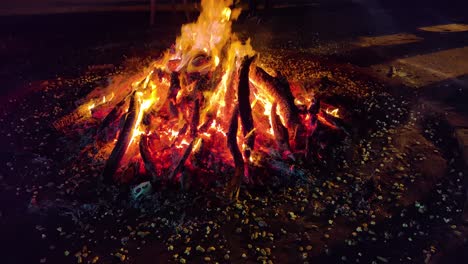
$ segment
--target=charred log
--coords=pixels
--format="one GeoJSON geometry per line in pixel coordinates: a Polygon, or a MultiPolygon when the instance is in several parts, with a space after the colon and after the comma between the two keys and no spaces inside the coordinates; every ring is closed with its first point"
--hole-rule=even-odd
{"type": "Polygon", "coordinates": [[[231,118],[229,127],[227,135],[227,144],[232,156],[233,156],[235,167],[235,172],[226,188],[226,192],[229,199],[238,199],[241,181],[244,176],[244,162],[242,154],[238,146],[237,142],[238,120],[239,111],[238,113],[238,107],[236,107],[231,118]]]}
{"type": "Polygon", "coordinates": [[[126,116],[124,125],[119,135],[118,139],[114,148],[111,153],[105,165],[103,173],[103,178],[104,182],[109,184],[113,182],[113,177],[118,168],[131,140],[133,129],[137,121],[138,109],[139,108],[135,93],[133,93],[131,99],[129,106],[128,112],[126,116]]]}
{"type": "Polygon", "coordinates": [[[247,159],[250,157],[251,150],[253,150],[255,139],[255,135],[252,111],[250,103],[249,73],[250,66],[255,57],[244,57],[241,66],[239,75],[238,94],[238,102],[239,106],[238,110],[242,125],[242,131],[245,138],[247,148],[244,150],[244,154],[247,159]]]}

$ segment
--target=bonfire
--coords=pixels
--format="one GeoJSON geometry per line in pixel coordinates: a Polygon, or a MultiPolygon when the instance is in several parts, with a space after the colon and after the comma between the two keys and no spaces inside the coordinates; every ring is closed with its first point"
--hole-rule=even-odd
{"type": "MultiPolygon", "coordinates": [[[[273,173],[293,175],[299,160],[307,160],[313,157],[315,149],[321,146],[314,136],[319,126],[325,126],[333,130],[339,128],[340,118],[337,108],[324,104],[312,94],[305,91],[299,86],[291,86],[286,78],[278,71],[260,67],[259,56],[252,47],[249,40],[242,41],[231,30],[232,23],[239,17],[241,9],[230,9],[231,1],[201,0],[201,13],[196,22],[182,26],[181,33],[171,48],[139,73],[126,78],[124,82],[114,82],[107,87],[91,94],[83,104],[75,111],[73,125],[87,122],[95,125],[93,146],[101,157],[106,157],[102,177],[105,183],[129,183],[137,178],[150,180],[153,185],[165,185],[179,183],[184,189],[195,183],[208,184],[221,178],[226,185],[225,192],[230,199],[237,199],[241,182],[259,185],[273,173]]],[[[65,118],[54,125],[61,130],[70,125],[69,119],[65,118]]]]}

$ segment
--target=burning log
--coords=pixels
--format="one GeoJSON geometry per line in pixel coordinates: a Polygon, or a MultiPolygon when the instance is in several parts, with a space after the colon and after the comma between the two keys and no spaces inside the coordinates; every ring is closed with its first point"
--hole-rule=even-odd
{"type": "Polygon", "coordinates": [[[145,167],[146,173],[148,173],[151,177],[154,184],[157,180],[157,171],[156,162],[153,157],[152,153],[149,147],[149,136],[145,135],[141,135],[140,140],[139,146],[140,154],[142,158],[145,167]]]}
{"type": "Polygon", "coordinates": [[[135,178],[135,177],[138,173],[139,169],[139,162],[135,161],[131,161],[126,167],[123,167],[121,174],[121,178],[124,183],[132,182],[130,181],[135,178]]]}
{"type": "Polygon", "coordinates": [[[173,119],[174,118],[175,118],[179,116],[179,111],[175,104],[171,101],[169,101],[168,110],[169,108],[169,113],[173,119]]]}
{"type": "MultiPolygon", "coordinates": [[[[186,71],[189,73],[195,73],[206,74],[210,71],[211,67],[212,67],[211,62],[212,57],[204,51],[198,51],[198,54],[195,54],[186,65],[186,71]]],[[[184,66],[184,63],[180,64],[184,66]]],[[[180,71],[180,66],[178,68],[180,71]]]]}
{"type": "Polygon", "coordinates": [[[127,97],[126,97],[118,103],[113,109],[103,120],[101,124],[98,129],[98,132],[102,131],[103,129],[107,127],[116,120],[117,120],[119,116],[123,113],[123,107],[127,99],[127,97]]]}
{"type": "MultiPolygon", "coordinates": [[[[228,73],[227,77],[228,81],[226,86],[225,101],[226,102],[235,102],[235,97],[237,96],[236,87],[238,87],[239,77],[239,71],[232,70],[228,73]]],[[[227,116],[231,116],[235,106],[234,104],[226,104],[224,111],[225,115],[227,116]]],[[[230,67],[233,69],[236,67],[234,62],[230,67]]]]}
{"type": "MultiPolygon", "coordinates": [[[[190,125],[190,134],[192,138],[191,142],[187,147],[183,155],[175,168],[171,173],[169,176],[169,180],[175,179],[176,176],[180,173],[182,173],[183,177],[181,181],[181,185],[184,189],[187,187],[186,184],[188,180],[188,178],[187,180],[188,175],[182,171],[185,163],[192,151],[196,138],[197,128],[199,124],[200,115],[199,113],[200,103],[199,105],[199,100],[197,99],[194,104],[194,111],[190,125]]],[[[179,135],[181,135],[180,132],[179,135]]]]}
{"type": "Polygon", "coordinates": [[[276,114],[277,102],[273,103],[271,113],[272,127],[275,137],[275,139],[279,149],[283,151],[290,151],[289,136],[287,129],[281,122],[280,117],[276,114]]]}
{"type": "Polygon", "coordinates": [[[105,133],[102,132],[108,129],[111,124],[121,117],[124,112],[124,106],[127,100],[127,97],[126,97],[120,101],[103,120],[99,127],[97,131],[98,139],[102,140],[103,141],[107,141],[105,137],[106,137],[105,133]]]}
{"type": "Polygon", "coordinates": [[[168,99],[172,99],[176,98],[177,94],[181,88],[179,76],[179,73],[175,72],[172,72],[171,75],[171,79],[170,83],[168,99]]]}
{"type": "Polygon", "coordinates": [[[207,131],[211,125],[213,120],[214,120],[215,117],[214,114],[209,112],[209,113],[206,114],[205,119],[206,121],[200,126],[198,130],[201,131],[207,131]]]}
{"type": "Polygon", "coordinates": [[[145,113],[142,119],[142,123],[147,127],[147,131],[154,131],[157,127],[155,123],[156,122],[153,122],[157,115],[157,112],[153,110],[148,111],[150,112],[145,113]]]}
{"type": "Polygon", "coordinates": [[[350,134],[350,130],[347,125],[343,122],[343,120],[330,114],[325,111],[321,111],[320,114],[320,115],[326,123],[330,124],[333,127],[342,131],[347,135],[349,136],[350,134]]]}
{"type": "MultiPolygon", "coordinates": [[[[206,131],[215,117],[215,113],[211,110],[209,112],[205,113],[205,117],[201,120],[200,119],[200,113],[199,109],[197,109],[198,113],[197,112],[198,118],[198,124],[200,121],[204,123],[202,123],[199,130],[202,131],[206,131]]],[[[206,90],[211,82],[210,79],[209,79],[205,77],[201,77],[197,82],[194,90],[198,92],[202,92],[206,90]]],[[[204,104],[202,99],[202,103],[199,102],[199,104],[204,104]]]]}
{"type": "Polygon", "coordinates": [[[181,83],[179,77],[179,73],[175,72],[172,72],[170,76],[171,79],[167,98],[168,104],[169,114],[170,114],[172,118],[177,118],[179,115],[179,110],[177,107],[176,103],[176,99],[177,95],[181,88],[181,83]]]}
{"type": "Polygon", "coordinates": [[[182,170],[185,163],[189,156],[192,151],[194,143],[194,139],[187,147],[183,155],[179,161],[174,169],[169,176],[169,180],[173,180],[182,170]]]}
{"type": "Polygon", "coordinates": [[[255,56],[250,57],[245,57],[242,62],[240,69],[239,77],[238,92],[238,102],[239,106],[238,110],[242,125],[243,134],[245,138],[246,144],[246,149],[244,150],[244,154],[247,160],[250,156],[250,153],[254,146],[255,139],[255,135],[252,111],[250,103],[249,73],[250,66],[252,62],[255,58],[255,56]]]}
{"type": "Polygon", "coordinates": [[[231,118],[229,127],[227,135],[227,144],[232,156],[234,160],[235,168],[235,172],[226,188],[226,192],[229,199],[238,199],[241,181],[244,176],[244,162],[242,154],[238,146],[237,142],[238,120],[239,110],[238,112],[238,107],[236,107],[231,118]]]}
{"type": "Polygon", "coordinates": [[[211,74],[210,83],[211,87],[216,87],[221,81],[225,72],[225,68],[224,66],[229,56],[229,54],[228,54],[231,41],[228,41],[221,50],[220,55],[218,58],[218,62],[215,69],[213,70],[211,74]]]}
{"type": "Polygon", "coordinates": [[[265,89],[267,93],[277,101],[281,113],[286,122],[286,126],[291,128],[300,125],[299,110],[294,103],[294,99],[288,82],[284,80],[284,78],[273,77],[260,67],[256,66],[252,71],[250,75],[250,79],[252,80],[254,85],[261,89],[265,89]]]}
{"type": "Polygon", "coordinates": [[[205,156],[203,155],[207,154],[203,151],[204,149],[204,145],[205,143],[203,139],[198,137],[194,144],[194,148],[192,154],[191,161],[190,161],[193,166],[194,167],[198,167],[202,165],[204,161],[205,156]]]}
{"type": "Polygon", "coordinates": [[[200,104],[198,98],[194,103],[194,110],[191,123],[190,124],[190,131],[191,135],[193,138],[195,137],[197,132],[197,128],[199,124],[200,120],[200,104]]]}
{"type": "Polygon", "coordinates": [[[198,76],[194,91],[204,91],[208,89],[209,87],[209,78],[205,76],[198,76]]]}
{"type": "Polygon", "coordinates": [[[139,108],[135,91],[132,95],[129,106],[128,112],[127,112],[124,125],[113,150],[105,165],[103,173],[103,178],[105,183],[113,183],[113,177],[118,168],[123,157],[130,143],[132,137],[133,129],[135,126],[137,121],[138,109],[139,108]]]}
{"type": "MultiPolygon", "coordinates": [[[[189,126],[186,122],[178,132],[178,135],[185,135],[186,132],[189,127],[189,126]]],[[[175,142],[174,143],[175,145],[175,142]]]]}

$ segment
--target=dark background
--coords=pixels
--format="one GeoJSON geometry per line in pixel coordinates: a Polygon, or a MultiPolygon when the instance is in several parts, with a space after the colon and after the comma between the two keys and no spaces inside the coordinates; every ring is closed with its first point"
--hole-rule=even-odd
{"type": "MultiPolygon", "coordinates": [[[[0,2],[0,15],[31,14],[39,14],[63,12],[76,12],[95,11],[102,10],[103,7],[107,7],[110,10],[115,10],[122,7],[146,6],[150,1],[148,0],[43,0],[39,1],[35,0],[5,0],[0,2]]],[[[420,5],[421,8],[435,4],[443,6],[452,5],[461,5],[465,0],[414,0],[410,1],[396,0],[270,0],[271,3],[280,5],[289,4],[298,5],[319,3],[322,4],[339,4],[349,2],[365,5],[378,6],[399,5],[402,7],[409,5],[420,5]]],[[[155,0],[160,4],[169,4],[184,2],[181,0],[155,0]]]]}
{"type": "MultiPolygon", "coordinates": [[[[149,0],[41,0],[0,0],[0,78],[2,82],[0,93],[2,97],[34,80],[48,79],[63,75],[81,74],[81,69],[94,64],[119,63],[126,57],[150,51],[156,53],[168,47],[180,31],[179,26],[188,21],[184,12],[172,12],[172,2],[181,3],[181,0],[156,0],[158,7],[155,27],[149,27],[149,0]]],[[[277,46],[292,42],[301,48],[318,48],[320,53],[325,55],[341,53],[346,47],[334,45],[338,41],[345,42],[356,37],[392,34],[404,32],[414,32],[418,27],[454,23],[467,23],[467,1],[463,0],[298,0],[291,1],[272,0],[271,2],[276,8],[258,24],[245,24],[242,18],[236,25],[236,30],[244,32],[246,36],[257,34],[252,40],[255,48],[277,46]],[[268,38],[263,38],[259,35],[275,36],[268,38]]],[[[457,33],[441,38],[435,35],[415,51],[407,52],[406,48],[399,45],[395,55],[432,52],[435,48],[442,49],[466,46],[466,38],[457,33]],[[445,38],[455,38],[455,42],[445,38]]],[[[365,65],[372,64],[361,60],[377,58],[367,50],[353,56],[345,56],[346,60],[360,60],[350,62],[365,65]]],[[[196,18],[196,14],[192,12],[192,19],[196,18]]]]}

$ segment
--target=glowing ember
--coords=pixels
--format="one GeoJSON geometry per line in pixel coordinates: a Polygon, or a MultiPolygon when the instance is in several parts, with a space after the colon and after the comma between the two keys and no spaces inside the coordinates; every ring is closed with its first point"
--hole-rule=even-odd
{"type": "MultiPolygon", "coordinates": [[[[336,127],[314,104],[314,98],[303,91],[293,91],[282,76],[272,76],[255,64],[255,52],[248,41],[242,43],[231,31],[232,22],[239,16],[241,10],[229,8],[233,1],[202,0],[202,11],[196,23],[184,25],[173,48],[165,52],[163,56],[137,75],[130,78],[131,85],[123,88],[116,84],[109,86],[106,95],[99,99],[92,99],[79,108],[78,112],[100,110],[109,114],[101,122],[101,126],[98,130],[99,146],[110,145],[113,149],[106,164],[103,175],[106,181],[130,181],[119,174],[134,163],[142,165],[155,182],[180,181],[190,172],[201,177],[197,170],[201,170],[208,175],[223,175],[234,170],[234,174],[228,184],[228,194],[236,197],[241,180],[252,181],[251,168],[262,166],[264,158],[294,159],[292,152],[298,157],[304,152],[304,142],[312,136],[317,126],[317,120],[331,127],[336,127]],[[294,98],[293,94],[301,94],[301,98],[294,98]],[[112,133],[102,137],[102,133],[112,133]]],[[[338,108],[326,108],[325,114],[339,119],[338,108]]],[[[196,180],[200,182],[209,182],[207,176],[196,180]]]]}

